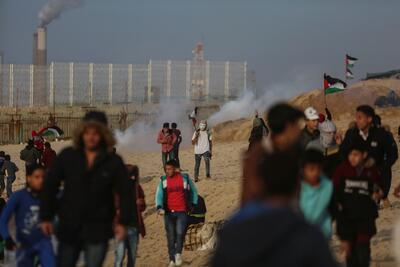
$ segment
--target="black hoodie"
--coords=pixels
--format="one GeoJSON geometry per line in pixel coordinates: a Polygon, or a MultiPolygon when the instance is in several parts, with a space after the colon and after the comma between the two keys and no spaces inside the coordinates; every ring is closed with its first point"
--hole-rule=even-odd
{"type": "Polygon", "coordinates": [[[270,209],[240,220],[232,220],[226,224],[219,234],[218,245],[212,261],[212,267],[254,267],[258,266],[279,267],[322,267],[320,266],[329,267],[337,266],[331,255],[327,241],[317,229],[307,223],[300,217],[290,210],[291,209],[270,209]]]}

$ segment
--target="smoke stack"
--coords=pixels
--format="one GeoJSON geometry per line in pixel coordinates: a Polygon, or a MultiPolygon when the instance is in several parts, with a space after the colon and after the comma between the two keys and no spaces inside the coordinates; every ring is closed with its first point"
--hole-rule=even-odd
{"type": "Polygon", "coordinates": [[[46,105],[47,91],[47,32],[45,27],[38,27],[36,31],[33,36],[33,54],[32,58],[34,67],[33,92],[33,105],[46,105]]]}
{"type": "Polygon", "coordinates": [[[36,32],[34,34],[33,55],[33,64],[43,66],[47,65],[47,32],[45,27],[38,27],[36,32]]]}

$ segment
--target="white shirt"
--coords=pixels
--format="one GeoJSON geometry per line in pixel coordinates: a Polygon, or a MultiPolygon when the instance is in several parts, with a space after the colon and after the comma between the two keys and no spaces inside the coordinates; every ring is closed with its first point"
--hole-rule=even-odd
{"type": "MultiPolygon", "coordinates": [[[[194,146],[194,152],[196,155],[200,155],[210,151],[210,141],[212,141],[212,139],[211,135],[209,135],[207,130],[205,131],[199,131],[199,136],[197,142],[194,146]]],[[[198,132],[194,132],[192,139],[193,141],[196,137],[196,133],[198,132]]]]}
{"type": "Polygon", "coordinates": [[[366,134],[361,130],[360,129],[359,134],[363,139],[365,141],[368,139],[369,133],[368,131],[366,134]]]}

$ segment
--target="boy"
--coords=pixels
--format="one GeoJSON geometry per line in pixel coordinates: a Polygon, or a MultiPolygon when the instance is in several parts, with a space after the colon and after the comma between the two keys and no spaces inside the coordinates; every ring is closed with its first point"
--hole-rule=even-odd
{"type": "Polygon", "coordinates": [[[173,133],[170,128],[170,124],[166,121],[163,125],[163,127],[158,134],[157,141],[158,144],[161,144],[162,158],[163,167],[165,168],[165,166],[166,162],[175,158],[174,153],[174,146],[177,140],[177,137],[173,133]]]}
{"type": "Polygon", "coordinates": [[[210,173],[210,161],[212,157],[212,136],[209,130],[207,125],[207,121],[202,120],[199,124],[199,129],[194,132],[192,139],[192,145],[194,145],[195,160],[195,164],[194,173],[195,182],[199,182],[199,170],[202,158],[204,158],[206,171],[206,178],[211,178],[210,173]]]}
{"type": "Polygon", "coordinates": [[[182,265],[182,259],[181,257],[184,239],[187,226],[187,212],[191,210],[194,205],[197,205],[198,201],[198,197],[197,190],[194,184],[187,174],[182,174],[177,171],[177,163],[173,160],[167,162],[165,169],[166,175],[160,178],[160,182],[157,188],[156,197],[156,207],[159,215],[164,215],[164,219],[167,236],[169,259],[170,260],[169,267],[180,266],[182,265]]]}
{"type": "Polygon", "coordinates": [[[3,165],[2,170],[5,174],[6,178],[7,184],[6,184],[7,198],[11,198],[10,197],[12,193],[12,185],[13,183],[16,179],[16,172],[20,171],[19,170],[15,163],[11,161],[11,159],[10,155],[5,155],[5,161],[3,165]]]}
{"type": "Polygon", "coordinates": [[[39,195],[42,189],[45,171],[42,165],[32,164],[27,167],[26,179],[27,177],[27,188],[21,190],[13,194],[7,203],[2,213],[0,220],[0,234],[5,240],[7,250],[17,250],[17,267],[27,267],[34,266],[34,260],[37,255],[39,259],[42,267],[52,267],[56,266],[54,253],[50,237],[45,236],[41,230],[39,224],[39,195]],[[8,227],[11,216],[15,216],[16,232],[16,237],[19,244],[18,248],[11,236],[8,227]]]}
{"type": "Polygon", "coordinates": [[[346,255],[347,267],[360,266],[369,266],[370,260],[370,241],[372,236],[376,234],[376,228],[375,221],[378,216],[376,201],[380,198],[381,193],[377,189],[377,185],[380,181],[379,171],[375,166],[371,167],[366,164],[368,155],[367,148],[362,142],[354,142],[348,151],[347,160],[340,164],[334,173],[333,180],[338,207],[337,224],[337,233],[342,243],[342,248],[346,255]]]}
{"type": "MultiPolygon", "coordinates": [[[[144,192],[139,182],[139,170],[138,166],[134,165],[126,165],[129,175],[136,193],[136,197],[134,201],[137,207],[137,214],[134,215],[137,217],[137,224],[127,226],[125,239],[117,241],[115,247],[115,256],[114,267],[123,267],[123,260],[125,255],[125,251],[127,251],[127,260],[126,267],[134,267],[135,265],[137,248],[139,241],[139,234],[143,237],[145,237],[145,227],[142,214],[146,209],[146,205],[144,192]]],[[[117,217],[119,211],[117,209],[117,217]]]]}
{"type": "Polygon", "coordinates": [[[303,159],[302,172],[303,179],[301,183],[300,202],[300,208],[306,220],[312,224],[318,226],[325,236],[328,240],[332,234],[332,218],[329,209],[333,194],[333,184],[326,176],[322,174],[322,171],[324,159],[323,155],[319,151],[310,149],[311,150],[306,151],[303,159]]]}

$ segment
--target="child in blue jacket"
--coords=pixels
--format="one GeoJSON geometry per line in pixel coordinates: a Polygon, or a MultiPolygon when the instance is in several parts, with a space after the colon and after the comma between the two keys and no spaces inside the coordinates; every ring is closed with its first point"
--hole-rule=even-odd
{"type": "Polygon", "coordinates": [[[42,165],[33,164],[28,166],[26,175],[27,187],[13,194],[7,203],[0,217],[0,234],[5,240],[7,250],[16,250],[16,259],[18,267],[33,267],[35,258],[38,257],[42,267],[54,267],[56,266],[54,253],[50,237],[45,236],[42,231],[39,224],[39,196],[43,183],[45,171],[42,165]],[[15,217],[17,245],[14,241],[10,234],[8,226],[12,216],[15,217]]]}

